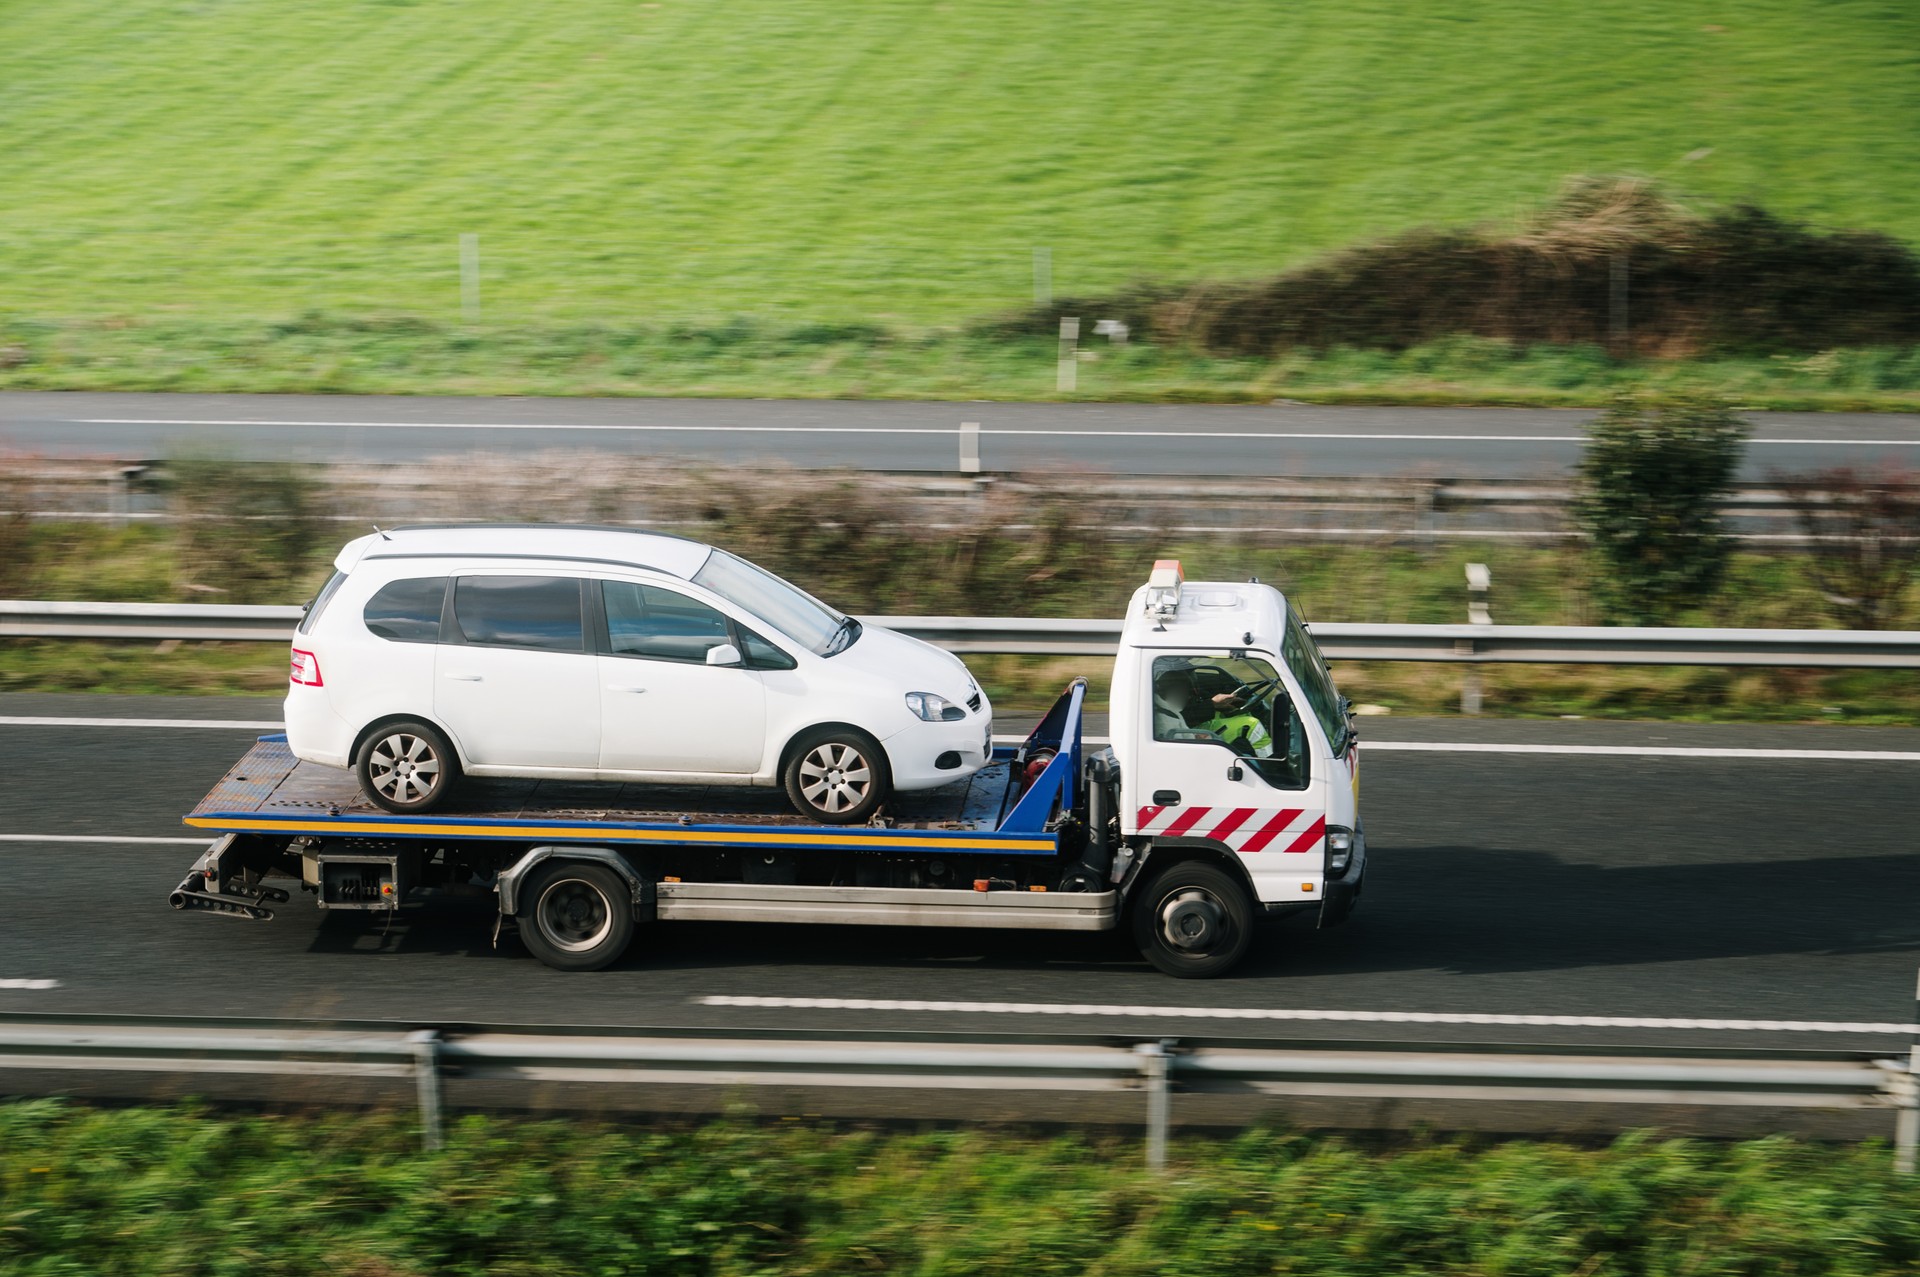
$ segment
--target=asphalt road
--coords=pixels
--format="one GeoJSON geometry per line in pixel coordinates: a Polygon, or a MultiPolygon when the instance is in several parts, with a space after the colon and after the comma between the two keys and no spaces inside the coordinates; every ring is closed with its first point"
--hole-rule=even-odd
{"type": "MultiPolygon", "coordinates": [[[[1577,459],[1586,410],[1187,405],[950,403],[740,400],[455,398],[61,393],[0,393],[0,452],[145,460],[191,451],[265,459],[400,461],[478,450],[500,452],[583,448],[734,463],[752,459],[802,466],[950,472],[957,468],[962,422],[980,423],[980,458],[987,471],[1040,470],[1153,475],[1551,477],[1577,459]]],[[[1844,464],[1920,463],[1920,415],[1758,413],[1744,478],[1844,464]]]]}
{"type": "MultiPolygon", "coordinates": [[[[1364,787],[1372,862],[1367,897],[1349,926],[1321,933],[1292,923],[1275,929],[1238,977],[1209,983],[1159,977],[1114,937],[706,924],[663,925],[614,970],[584,976],[547,971],[511,942],[494,951],[485,910],[440,906],[388,928],[319,915],[301,896],[266,925],[170,912],[164,898],[197,852],[188,844],[53,841],[57,838],[186,838],[176,820],[248,744],[247,728],[0,726],[0,854],[11,902],[0,938],[0,1011],[163,1013],[729,1027],[1216,1034],[1904,1049],[1904,1038],[1853,1034],[1713,1033],[1627,1028],[1424,1026],[1168,1019],[1153,1007],[1193,1007],[1910,1022],[1920,946],[1919,760],[1399,752],[1385,741],[1484,742],[1718,749],[1920,751],[1920,730],[1368,719],[1364,787]],[[1063,1016],[713,1006],[708,996],[1101,1004],[1111,1011],[1063,1016]]],[[[0,695],[0,716],[274,720],[272,701],[0,695]]]]}

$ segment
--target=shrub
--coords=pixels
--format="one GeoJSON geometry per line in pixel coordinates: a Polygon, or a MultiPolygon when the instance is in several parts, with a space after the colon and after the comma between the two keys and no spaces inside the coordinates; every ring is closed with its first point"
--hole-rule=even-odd
{"type": "Polygon", "coordinates": [[[325,521],[322,481],[313,468],[287,463],[258,463],[206,458],[183,458],[168,464],[169,505],[177,520],[178,562],[184,588],[225,595],[220,601],[237,603],[286,602],[288,586],[336,551],[339,539],[325,521]]]}
{"type": "Polygon", "coordinates": [[[994,325],[992,331],[1050,334],[1061,315],[1121,319],[1146,340],[1189,343],[1220,354],[1262,357],[1293,347],[1367,346],[1399,350],[1457,333],[1528,343],[1601,346],[1618,355],[1682,356],[1704,351],[1814,351],[1864,345],[1908,345],[1920,339],[1920,256],[1891,236],[1856,230],[1824,232],[1748,204],[1703,214],[1686,208],[1643,180],[1581,178],[1533,220],[1513,230],[1426,228],[1341,251],[1264,281],[1137,285],[1108,295],[1067,299],[994,325]]]}
{"type": "Polygon", "coordinates": [[[1837,622],[1850,629],[1894,628],[1903,612],[1906,594],[1920,565],[1920,473],[1888,467],[1872,472],[1842,466],[1803,476],[1775,476],[1775,483],[1795,500],[1797,520],[1809,539],[1809,570],[1837,622]]]}
{"type": "Polygon", "coordinates": [[[1596,593],[1610,617],[1631,624],[1662,624],[1718,590],[1731,550],[1717,509],[1740,461],[1748,428],[1724,403],[1703,397],[1678,396],[1661,398],[1623,396],[1589,428],[1591,436],[1579,467],[1580,488],[1573,511],[1605,567],[1596,580],[1596,593]]]}

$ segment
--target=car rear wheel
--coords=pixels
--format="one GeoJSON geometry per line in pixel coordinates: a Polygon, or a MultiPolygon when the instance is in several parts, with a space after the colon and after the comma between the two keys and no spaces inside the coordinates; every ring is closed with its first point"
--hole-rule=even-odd
{"type": "Polygon", "coordinates": [[[792,750],[783,777],[787,795],[798,812],[825,824],[848,824],[864,822],[872,816],[892,794],[891,774],[884,751],[874,739],[851,729],[830,729],[806,735],[792,750]]]}
{"type": "Polygon", "coordinates": [[[632,890],[619,874],[605,865],[552,860],[540,868],[525,893],[519,931],[528,949],[544,964],[559,970],[586,971],[601,969],[620,959],[630,944],[635,930],[632,890]]]}
{"type": "Polygon", "coordinates": [[[425,812],[438,806],[460,777],[459,761],[449,742],[437,728],[419,721],[403,721],[385,725],[371,733],[362,745],[355,764],[361,788],[370,801],[389,812],[407,814],[425,812]]]}

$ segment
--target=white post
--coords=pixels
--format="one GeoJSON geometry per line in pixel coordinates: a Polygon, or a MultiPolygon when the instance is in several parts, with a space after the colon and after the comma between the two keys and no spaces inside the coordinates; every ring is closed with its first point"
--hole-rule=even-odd
{"type": "Polygon", "coordinates": [[[464,318],[470,321],[478,320],[480,312],[480,271],[479,236],[475,233],[462,233],[459,237],[461,307],[464,318]]]}
{"type": "Polygon", "coordinates": [[[1032,250],[1033,303],[1036,308],[1049,306],[1052,300],[1051,248],[1037,247],[1032,250]]]}
{"type": "Polygon", "coordinates": [[[959,434],[959,470],[962,474],[977,475],[981,470],[979,438],[980,426],[979,422],[962,422],[959,434]]]}
{"type": "Polygon", "coordinates": [[[1136,1049],[1140,1055],[1148,1102],[1146,1138],[1146,1153],[1148,1169],[1156,1173],[1166,1168],[1168,1136],[1170,1123],[1170,1072],[1172,1056],[1165,1042],[1139,1044],[1136,1049]]]}
{"type": "Polygon", "coordinates": [[[1079,321],[1077,317],[1062,317],[1059,322],[1059,345],[1057,375],[1057,390],[1064,393],[1073,392],[1077,387],[1077,343],[1079,332],[1079,321]]]}
{"type": "Polygon", "coordinates": [[[1900,1174],[1913,1174],[1916,1170],[1916,1152],[1920,1147],[1920,1047],[1914,1047],[1910,1053],[1907,1077],[1894,1079],[1900,1084],[1897,1093],[1900,1106],[1896,1118],[1895,1147],[1895,1171],[1900,1174]]]}
{"type": "Polygon", "coordinates": [[[408,1040],[413,1056],[423,1148],[430,1152],[439,1150],[443,1145],[443,1111],[438,1058],[439,1035],[433,1030],[419,1030],[409,1035],[408,1040]]]}
{"type": "MultiPolygon", "coordinates": [[[[1490,589],[1490,569],[1483,563],[1468,563],[1465,570],[1469,593],[1468,623],[1472,625],[1492,625],[1488,597],[1490,589]]],[[[1483,706],[1483,683],[1481,671],[1477,665],[1470,665],[1463,677],[1461,695],[1461,712],[1466,715],[1479,715],[1483,706]]]]}

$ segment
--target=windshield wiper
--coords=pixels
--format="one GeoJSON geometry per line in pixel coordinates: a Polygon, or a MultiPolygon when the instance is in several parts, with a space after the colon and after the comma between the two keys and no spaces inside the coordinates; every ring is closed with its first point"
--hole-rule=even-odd
{"type": "Polygon", "coordinates": [[[852,616],[845,616],[841,621],[823,652],[825,656],[835,655],[847,649],[858,639],[862,628],[859,622],[852,616]]]}

